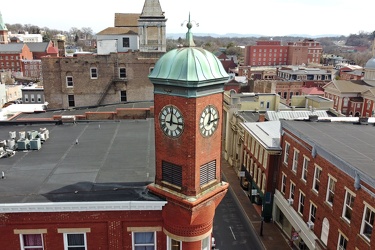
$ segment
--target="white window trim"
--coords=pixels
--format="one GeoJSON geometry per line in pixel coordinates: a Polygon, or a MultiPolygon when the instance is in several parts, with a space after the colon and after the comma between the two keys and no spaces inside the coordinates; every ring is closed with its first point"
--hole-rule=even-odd
{"type": "MultiPolygon", "coordinates": [[[[66,84],[67,88],[73,88],[74,86],[73,76],[66,76],[66,84]],[[69,83],[68,78],[72,78],[71,79],[72,86],[69,86],[68,81],[69,83]]],[[[91,75],[91,72],[90,73],[91,75]]]]}
{"type": "Polygon", "coordinates": [[[342,230],[338,230],[339,232],[338,240],[337,245],[337,250],[346,250],[342,248],[341,248],[339,244],[340,244],[340,239],[341,237],[345,238],[348,243],[349,241],[350,240],[346,237],[347,236],[340,231],[342,230]]]}
{"type": "MultiPolygon", "coordinates": [[[[350,193],[352,197],[356,198],[356,194],[348,188],[346,187],[344,187],[346,191],[345,194],[343,206],[342,213],[342,217],[346,222],[350,224],[351,220],[350,220],[345,217],[345,213],[347,208],[346,204],[347,198],[348,193],[350,193]]],[[[352,207],[352,211],[353,213],[353,209],[352,207]]]]}
{"type": "Polygon", "coordinates": [[[98,72],[98,68],[96,67],[90,67],[90,78],[93,79],[98,79],[98,72]],[[92,76],[92,69],[95,69],[96,70],[96,74],[97,76],[95,77],[92,76]]]}
{"type": "MultiPolygon", "coordinates": [[[[364,234],[363,233],[364,228],[365,224],[366,209],[368,209],[372,211],[374,214],[375,212],[375,210],[371,205],[364,201],[365,202],[363,202],[365,206],[364,205],[362,220],[361,224],[360,235],[363,236],[369,243],[371,240],[371,238],[369,238],[364,234]]],[[[372,228],[373,230],[374,228],[373,224],[372,226],[371,224],[372,228]]],[[[375,217],[375,214],[374,215],[375,217]]]]}
{"type": "Polygon", "coordinates": [[[280,190],[282,194],[285,194],[286,188],[286,184],[287,176],[283,171],[282,173],[282,177],[281,186],[280,190]],[[283,192],[283,190],[285,186],[285,190],[283,192]],[[284,175],[285,177],[285,183],[284,180],[284,175]]]}
{"type": "MultiPolygon", "coordinates": [[[[141,231],[143,232],[154,233],[154,241],[153,245],[149,244],[142,244],[142,246],[154,246],[154,249],[156,250],[157,248],[157,236],[156,231],[141,231]]],[[[140,231],[133,231],[132,234],[132,250],[135,250],[135,241],[134,234],[137,233],[142,232],[140,231]]]]}
{"type": "Polygon", "coordinates": [[[284,154],[283,162],[286,166],[288,163],[289,154],[290,148],[290,143],[289,143],[285,141],[285,145],[284,154]]]}
{"type": "Polygon", "coordinates": [[[297,172],[298,166],[299,150],[298,151],[295,147],[293,153],[293,159],[292,170],[295,174],[297,172]],[[297,156],[297,160],[296,158],[297,156]]]}
{"type": "Polygon", "coordinates": [[[305,182],[307,182],[308,166],[310,162],[310,159],[304,155],[303,156],[303,163],[301,176],[301,180],[305,182]],[[306,172],[306,179],[304,179],[304,176],[306,172]],[[307,163],[307,164],[304,163],[308,162],[307,163]]]}
{"type": "Polygon", "coordinates": [[[289,194],[289,198],[292,199],[291,194],[292,196],[292,188],[294,185],[293,195],[294,199],[293,197],[293,201],[295,198],[296,185],[295,184],[293,181],[290,181],[290,187],[289,194]]]}
{"type": "Polygon", "coordinates": [[[306,208],[306,197],[305,193],[304,193],[300,190],[299,189],[298,204],[298,211],[297,211],[299,215],[303,216],[303,213],[300,213],[301,201],[301,196],[304,196],[304,204],[303,202],[304,212],[306,208]]]}
{"type": "Polygon", "coordinates": [[[21,246],[21,250],[25,250],[34,249],[42,247],[43,250],[44,248],[44,243],[43,234],[41,233],[26,233],[24,234],[19,234],[20,242],[21,246]],[[29,234],[36,234],[41,235],[42,245],[43,246],[33,246],[25,247],[23,237],[23,235],[27,235],[29,234]]]}
{"type": "Polygon", "coordinates": [[[86,232],[78,231],[74,232],[65,232],[63,233],[64,243],[64,250],[68,250],[68,242],[67,235],[70,234],[83,234],[84,236],[84,244],[85,250],[87,250],[87,237],[86,232]]]}
{"type": "Polygon", "coordinates": [[[316,190],[315,187],[317,179],[316,176],[316,172],[317,174],[316,170],[319,169],[320,171],[319,180],[318,178],[319,182],[319,189],[323,188],[321,186],[321,182],[322,168],[316,164],[315,163],[314,174],[313,183],[312,188],[314,192],[319,193],[319,190],[316,190]]]}
{"type": "Polygon", "coordinates": [[[314,224],[317,219],[317,210],[318,208],[316,204],[314,204],[310,199],[310,204],[309,217],[309,221],[313,221],[311,220],[312,214],[312,208],[315,207],[314,222],[314,224]]]}
{"type": "MultiPolygon", "coordinates": [[[[330,192],[330,182],[333,181],[334,183],[334,188],[336,185],[337,179],[332,176],[329,173],[328,176],[328,181],[327,185],[326,200],[327,204],[329,204],[332,208],[333,204],[333,203],[328,200],[330,192]]],[[[333,195],[335,194],[335,190],[333,190],[333,195]]]]}
{"type": "MultiPolygon", "coordinates": [[[[171,247],[171,243],[172,237],[171,239],[168,235],[167,238],[167,250],[170,250],[172,246],[171,247]]],[[[182,242],[180,241],[179,240],[180,244],[180,250],[182,250],[182,242]]],[[[177,239],[176,241],[178,241],[177,239]]]]}

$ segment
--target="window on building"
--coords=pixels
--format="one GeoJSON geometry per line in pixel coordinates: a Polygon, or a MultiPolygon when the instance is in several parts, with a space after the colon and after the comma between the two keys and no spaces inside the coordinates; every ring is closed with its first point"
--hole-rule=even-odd
{"type": "Polygon", "coordinates": [[[260,107],[263,108],[264,106],[264,101],[261,101],[260,103],[260,107]]]}
{"type": "Polygon", "coordinates": [[[348,239],[347,237],[340,232],[339,233],[338,241],[338,245],[337,249],[340,250],[345,250],[347,249],[348,239]]]}
{"type": "Polygon", "coordinates": [[[86,233],[64,233],[64,250],[87,250],[86,239],[86,233]]]}
{"type": "Polygon", "coordinates": [[[283,161],[285,165],[286,164],[287,166],[288,162],[289,152],[290,148],[290,144],[287,142],[285,142],[284,157],[283,161]]]}
{"type": "Polygon", "coordinates": [[[41,94],[37,94],[37,102],[41,103],[39,102],[43,101],[41,99],[41,94]]]}
{"type": "Polygon", "coordinates": [[[328,182],[328,186],[327,190],[326,199],[327,203],[331,205],[331,206],[333,205],[335,190],[336,179],[332,178],[334,177],[329,176],[328,182]]]}
{"type": "Polygon", "coordinates": [[[91,79],[97,79],[98,77],[98,71],[96,67],[91,67],[90,70],[90,75],[91,79]]]}
{"type": "Polygon", "coordinates": [[[321,171],[322,171],[320,167],[316,166],[315,167],[314,175],[313,186],[313,190],[316,190],[314,191],[319,192],[320,185],[320,181],[321,171]]]}
{"type": "Polygon", "coordinates": [[[34,104],[35,100],[35,95],[33,94],[31,94],[31,102],[33,102],[34,104]]]}
{"type": "Polygon", "coordinates": [[[348,221],[350,223],[352,215],[353,208],[355,197],[355,195],[351,192],[348,190],[346,190],[345,198],[345,202],[343,206],[343,210],[342,217],[348,221]]]}
{"type": "Polygon", "coordinates": [[[309,160],[308,158],[304,156],[303,163],[302,174],[301,176],[302,180],[306,182],[307,181],[307,177],[308,171],[309,160]]]}
{"type": "Polygon", "coordinates": [[[181,241],[178,241],[173,239],[169,237],[168,236],[168,240],[167,249],[170,250],[181,250],[182,248],[182,246],[181,241]]]}
{"type": "Polygon", "coordinates": [[[202,240],[202,248],[200,249],[205,250],[209,250],[210,248],[210,240],[211,238],[212,237],[208,236],[202,240]]]}
{"type": "Polygon", "coordinates": [[[24,100],[25,102],[29,102],[29,98],[28,94],[25,94],[24,96],[24,100]]]}
{"type": "Polygon", "coordinates": [[[125,91],[120,91],[120,101],[123,102],[127,102],[127,92],[125,91]]]}
{"type": "Polygon", "coordinates": [[[26,250],[30,249],[37,250],[43,250],[44,248],[43,243],[43,239],[42,234],[20,234],[21,248],[21,250],[26,250]]]}
{"type": "Polygon", "coordinates": [[[268,166],[268,154],[266,150],[264,153],[263,166],[266,170],[268,166]]]}
{"type": "MultiPolygon", "coordinates": [[[[156,232],[133,232],[132,235],[133,249],[136,250],[153,250],[157,248],[155,248],[156,242],[156,232]]],[[[176,248],[170,248],[174,250],[176,248]]]]}
{"type": "Polygon", "coordinates": [[[294,200],[295,188],[295,184],[292,182],[290,182],[290,191],[289,198],[293,200],[294,200]]]}
{"type": "Polygon", "coordinates": [[[286,99],[287,99],[287,92],[284,92],[283,94],[283,98],[286,99]]]}
{"type": "Polygon", "coordinates": [[[125,48],[129,48],[130,46],[130,39],[125,37],[124,39],[123,37],[123,47],[125,48]]]}
{"type": "Polygon", "coordinates": [[[119,69],[119,78],[126,78],[127,76],[126,72],[126,68],[122,67],[120,68],[119,69]]]}
{"type": "Polygon", "coordinates": [[[67,87],[73,87],[73,77],[71,76],[66,76],[66,81],[67,87]]]}
{"type": "Polygon", "coordinates": [[[305,195],[300,191],[299,197],[299,201],[298,210],[299,214],[303,216],[304,209],[305,195]]]}
{"type": "Polygon", "coordinates": [[[329,220],[326,218],[324,218],[323,221],[321,235],[321,240],[327,247],[328,239],[329,231],[330,227],[329,220]]]}
{"type": "Polygon", "coordinates": [[[182,170],[181,166],[177,165],[164,161],[162,161],[162,180],[176,186],[181,187],[182,185],[182,170]]]}
{"type": "Polygon", "coordinates": [[[216,180],[216,160],[215,160],[205,164],[200,167],[200,184],[201,186],[207,184],[212,181],[216,180]]]}
{"type": "Polygon", "coordinates": [[[375,214],[375,209],[365,204],[364,212],[362,222],[361,231],[360,231],[363,236],[369,241],[371,240],[371,237],[373,229],[375,214]]]}
{"type": "Polygon", "coordinates": [[[316,218],[316,212],[317,208],[312,202],[310,205],[310,213],[309,220],[314,223],[316,218]]]}
{"type": "Polygon", "coordinates": [[[282,177],[281,190],[280,190],[284,195],[286,191],[286,185],[287,177],[283,172],[282,174],[282,177]]]}
{"type": "Polygon", "coordinates": [[[75,100],[74,95],[68,95],[68,106],[70,107],[74,107],[75,105],[75,100]]]}
{"type": "Polygon", "coordinates": [[[294,149],[293,161],[292,170],[293,172],[297,172],[298,165],[299,151],[296,149],[294,149]]]}

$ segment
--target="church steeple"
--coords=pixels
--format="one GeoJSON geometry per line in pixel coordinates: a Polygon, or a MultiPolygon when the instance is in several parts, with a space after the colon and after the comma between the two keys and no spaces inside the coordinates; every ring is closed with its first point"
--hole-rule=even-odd
{"type": "Polygon", "coordinates": [[[164,13],[161,8],[159,0],[145,0],[143,9],[141,14],[138,20],[138,26],[140,41],[140,51],[145,52],[166,52],[166,23],[167,19],[165,18],[164,13]]]}
{"type": "Polygon", "coordinates": [[[7,44],[8,42],[8,30],[4,22],[3,21],[2,15],[0,11],[0,44],[7,44]]]}

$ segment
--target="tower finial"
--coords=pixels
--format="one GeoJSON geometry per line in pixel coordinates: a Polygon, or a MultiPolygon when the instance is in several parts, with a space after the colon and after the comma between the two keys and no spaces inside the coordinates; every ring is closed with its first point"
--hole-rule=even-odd
{"type": "Polygon", "coordinates": [[[195,47],[195,42],[194,44],[193,36],[191,32],[191,29],[193,26],[192,22],[194,22],[195,23],[198,28],[199,24],[194,21],[191,21],[190,15],[190,11],[188,21],[185,21],[181,24],[182,26],[184,23],[185,22],[187,22],[186,27],[188,28],[188,32],[186,34],[186,40],[184,46],[185,47],[195,47]]]}

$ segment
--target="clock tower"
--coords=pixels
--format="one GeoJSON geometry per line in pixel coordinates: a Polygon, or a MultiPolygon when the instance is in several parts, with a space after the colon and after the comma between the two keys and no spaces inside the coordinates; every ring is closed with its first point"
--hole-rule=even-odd
{"type": "Polygon", "coordinates": [[[168,202],[163,209],[163,230],[167,237],[167,243],[168,249],[181,249],[186,250],[210,249],[212,227],[215,210],[227,191],[228,184],[221,180],[221,151],[222,127],[223,86],[229,77],[218,58],[210,52],[195,46],[191,32],[192,25],[189,18],[187,25],[188,30],[184,46],[170,51],[161,57],[148,77],[154,85],[156,172],[155,182],[147,187],[151,192],[166,199],[168,202]],[[172,248],[180,245],[181,248],[172,248]]]}

